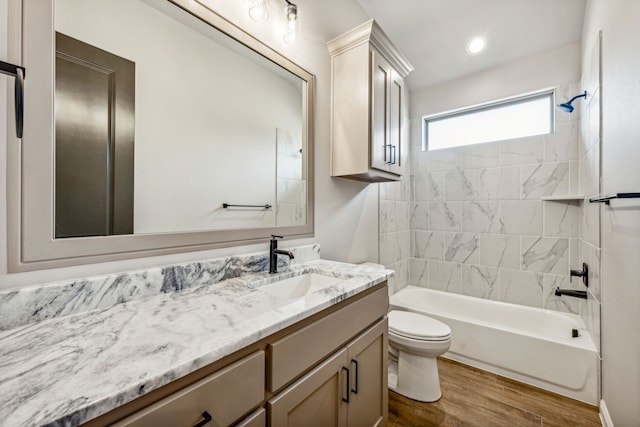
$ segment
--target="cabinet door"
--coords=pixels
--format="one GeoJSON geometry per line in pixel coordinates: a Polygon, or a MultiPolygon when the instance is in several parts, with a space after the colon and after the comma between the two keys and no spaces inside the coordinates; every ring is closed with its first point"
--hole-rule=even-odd
{"type": "Polygon", "coordinates": [[[380,55],[376,52],[372,50],[371,55],[372,70],[371,93],[371,128],[370,155],[371,167],[385,171],[389,171],[389,160],[390,156],[389,141],[389,84],[391,80],[391,68],[387,61],[380,55]]]}
{"type": "Polygon", "coordinates": [[[348,390],[348,371],[345,367],[347,360],[347,349],[345,348],[332,356],[310,372],[268,402],[270,425],[280,427],[345,427],[347,423],[347,402],[350,394],[348,390]]]}
{"type": "Polygon", "coordinates": [[[391,69],[391,77],[389,87],[390,91],[389,96],[389,136],[388,149],[384,152],[388,155],[387,160],[389,167],[389,171],[398,175],[402,174],[402,160],[403,140],[403,134],[402,129],[403,119],[404,83],[402,78],[395,70],[391,69]]]}
{"type": "Polygon", "coordinates": [[[350,426],[364,427],[386,425],[388,417],[387,362],[388,356],[387,351],[388,327],[386,318],[351,342],[347,348],[350,367],[350,397],[348,407],[348,421],[350,426]]]}

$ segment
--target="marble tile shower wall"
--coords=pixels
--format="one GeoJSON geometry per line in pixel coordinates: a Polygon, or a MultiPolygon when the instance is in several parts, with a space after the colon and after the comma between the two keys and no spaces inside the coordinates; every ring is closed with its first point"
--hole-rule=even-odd
{"type": "MultiPolygon", "coordinates": [[[[552,134],[429,152],[421,150],[419,138],[414,138],[411,155],[410,266],[410,284],[483,298],[579,314],[580,304],[575,298],[554,296],[554,288],[578,287],[577,279],[571,284],[568,275],[570,268],[578,268],[580,245],[580,202],[567,200],[542,201],[540,197],[574,195],[579,193],[579,113],[556,115],[556,131],[552,134]]],[[[579,90],[579,83],[557,89],[557,98],[562,99],[579,90]]]]}
{"type": "Polygon", "coordinates": [[[580,262],[586,262],[589,266],[589,286],[587,290],[588,297],[586,301],[582,300],[581,315],[600,352],[600,321],[601,305],[600,301],[601,291],[600,269],[601,265],[600,220],[602,205],[587,202],[589,198],[600,194],[601,112],[601,36],[598,36],[585,62],[587,64],[582,77],[583,89],[587,91],[588,97],[580,104],[581,117],[579,153],[580,159],[580,176],[581,192],[585,197],[581,207],[580,262]]]}
{"type": "Polygon", "coordinates": [[[394,270],[395,274],[394,285],[389,287],[391,293],[401,289],[409,284],[409,264],[411,235],[410,226],[410,175],[406,172],[400,181],[379,184],[380,193],[379,197],[380,203],[379,221],[380,237],[380,263],[384,264],[386,268],[394,270]]]}

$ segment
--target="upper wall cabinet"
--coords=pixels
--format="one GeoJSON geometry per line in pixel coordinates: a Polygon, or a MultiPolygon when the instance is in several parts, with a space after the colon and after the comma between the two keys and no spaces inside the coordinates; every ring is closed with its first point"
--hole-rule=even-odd
{"type": "Polygon", "coordinates": [[[367,182],[378,182],[400,180],[408,153],[408,102],[403,79],[413,70],[412,66],[387,37],[373,19],[328,42],[328,48],[332,58],[332,119],[331,123],[332,175],[367,182]]]}

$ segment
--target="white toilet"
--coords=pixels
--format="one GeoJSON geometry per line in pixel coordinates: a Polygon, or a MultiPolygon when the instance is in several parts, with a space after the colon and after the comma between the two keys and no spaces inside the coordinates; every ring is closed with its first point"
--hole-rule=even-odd
{"type": "Polygon", "coordinates": [[[389,335],[390,364],[389,388],[400,394],[415,400],[426,402],[436,401],[442,396],[439,380],[436,357],[446,352],[451,344],[451,329],[444,323],[421,314],[405,311],[393,310],[388,313],[389,335]]]}

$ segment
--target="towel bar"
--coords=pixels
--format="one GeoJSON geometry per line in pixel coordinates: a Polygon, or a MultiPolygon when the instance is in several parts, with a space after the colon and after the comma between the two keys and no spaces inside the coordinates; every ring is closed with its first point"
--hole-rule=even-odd
{"type": "Polygon", "coordinates": [[[623,199],[636,198],[640,198],[640,193],[635,192],[631,193],[617,193],[606,196],[600,197],[594,197],[589,199],[589,203],[604,203],[608,205],[610,204],[610,200],[615,199],[623,199]]]}

